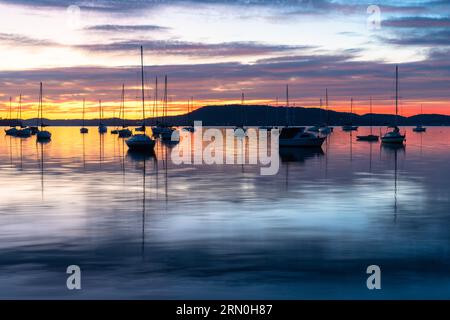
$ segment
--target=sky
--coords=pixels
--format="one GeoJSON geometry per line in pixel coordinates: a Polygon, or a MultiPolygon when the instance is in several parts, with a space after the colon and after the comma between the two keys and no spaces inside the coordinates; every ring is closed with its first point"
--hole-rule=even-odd
{"type": "Polygon", "coordinates": [[[117,115],[121,97],[121,86],[125,84],[126,118],[140,118],[140,45],[144,47],[146,115],[152,117],[152,104],[155,94],[155,77],[159,79],[158,98],[163,98],[163,76],[168,75],[169,115],[185,113],[189,98],[194,97],[194,108],[212,104],[240,103],[243,92],[246,104],[286,105],[285,88],[289,84],[290,106],[319,107],[328,88],[330,109],[350,112],[350,98],[354,99],[353,113],[369,113],[369,99],[373,99],[373,113],[394,113],[395,64],[400,68],[400,114],[407,116],[420,113],[450,114],[450,2],[437,0],[386,1],[276,0],[206,0],[190,1],[168,0],[95,0],[59,0],[0,0],[0,117],[9,118],[10,96],[14,117],[22,94],[22,118],[36,117],[40,81],[44,82],[44,117],[58,119],[81,118],[82,99],[86,100],[86,118],[97,118],[100,99],[106,117],[117,115]]]}

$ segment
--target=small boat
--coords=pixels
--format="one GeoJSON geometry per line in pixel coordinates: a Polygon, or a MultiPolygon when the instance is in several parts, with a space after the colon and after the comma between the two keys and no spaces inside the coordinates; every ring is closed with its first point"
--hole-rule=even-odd
{"type": "MultiPolygon", "coordinates": [[[[326,135],[330,134],[333,132],[334,128],[329,126],[330,119],[328,118],[330,117],[329,106],[328,89],[326,89],[326,100],[325,104],[326,108],[326,124],[321,126],[319,129],[319,133],[326,135]]],[[[322,101],[321,99],[321,103],[322,105],[322,101]]]]}
{"type": "Polygon", "coordinates": [[[51,138],[52,134],[48,131],[44,130],[45,125],[46,126],[43,122],[43,97],[42,90],[43,92],[42,85],[42,81],[40,84],[40,95],[39,100],[40,128],[36,135],[37,139],[37,141],[44,142],[49,141],[51,138]]]}
{"type": "Polygon", "coordinates": [[[399,77],[398,66],[396,66],[396,100],[395,105],[396,113],[395,120],[396,124],[387,128],[389,128],[393,129],[391,131],[386,133],[381,139],[382,143],[389,144],[403,144],[405,140],[406,136],[405,134],[401,135],[400,130],[397,125],[398,119],[398,87],[399,77]]]}
{"type": "Polygon", "coordinates": [[[321,147],[326,138],[305,130],[304,128],[294,127],[288,127],[282,129],[279,137],[279,147],[321,147]]]}
{"type": "MultiPolygon", "coordinates": [[[[126,142],[126,143],[130,151],[148,152],[154,149],[155,145],[155,140],[154,140],[144,133],[140,134],[136,134],[130,137],[126,142]]],[[[143,52],[143,48],[141,45],[140,49],[141,53],[141,80],[142,102],[142,120],[143,126],[145,129],[145,102],[144,79],[144,75],[143,52]]]]}
{"type": "Polygon", "coordinates": [[[381,141],[384,143],[397,144],[403,144],[404,140],[405,142],[406,135],[400,133],[400,129],[396,126],[392,126],[388,127],[393,129],[389,132],[384,135],[381,139],[381,141]]]}
{"type": "MultiPolygon", "coordinates": [[[[420,124],[418,125],[414,128],[413,127],[413,131],[418,133],[422,132],[426,132],[426,127],[424,127],[420,124]]],[[[421,105],[421,116],[423,113],[423,105],[421,105]]]]}
{"type": "Polygon", "coordinates": [[[98,128],[98,132],[101,134],[103,134],[107,132],[107,126],[102,122],[103,116],[103,111],[101,103],[101,100],[99,100],[99,113],[100,119],[98,128]]]}
{"type": "Polygon", "coordinates": [[[423,125],[419,125],[414,128],[413,129],[414,132],[426,132],[426,127],[421,126],[423,125]]]}
{"type": "Polygon", "coordinates": [[[120,129],[118,130],[118,134],[119,138],[127,138],[131,136],[132,136],[132,132],[128,127],[125,122],[125,94],[124,83],[122,86],[122,93],[121,102],[122,100],[121,107],[119,113],[119,118],[123,119],[122,120],[122,129],[120,129]]]}
{"type": "MultiPolygon", "coordinates": [[[[350,131],[356,131],[358,130],[358,126],[355,126],[351,123],[346,123],[342,128],[342,130],[347,132],[350,131]]],[[[352,118],[353,114],[353,98],[351,98],[351,102],[350,115],[352,118]]]]}
{"type": "Polygon", "coordinates": [[[10,96],[9,101],[9,116],[10,128],[4,130],[6,135],[12,136],[16,136],[18,130],[14,124],[13,126],[12,113],[12,99],[10,96]]]}
{"type": "Polygon", "coordinates": [[[83,99],[83,117],[82,122],[83,120],[82,127],[81,129],[80,127],[80,132],[81,134],[85,134],[88,133],[88,128],[85,127],[85,99],[83,99]]]}
{"type": "MultiPolygon", "coordinates": [[[[192,122],[190,118],[191,118],[191,114],[193,109],[193,103],[194,105],[193,97],[191,97],[188,101],[188,121],[191,122],[192,122]]],[[[195,127],[192,125],[185,127],[182,129],[183,131],[192,132],[190,133],[195,132],[195,127]]]]}
{"type": "Polygon", "coordinates": [[[379,136],[375,135],[373,135],[373,125],[372,102],[372,98],[370,98],[370,134],[365,136],[357,136],[357,140],[362,141],[377,141],[379,140],[379,136]]]}
{"type": "Polygon", "coordinates": [[[15,135],[18,137],[25,138],[31,137],[32,133],[31,134],[31,129],[24,125],[23,124],[21,118],[22,120],[22,96],[20,93],[19,102],[18,117],[20,125],[15,135]]]}

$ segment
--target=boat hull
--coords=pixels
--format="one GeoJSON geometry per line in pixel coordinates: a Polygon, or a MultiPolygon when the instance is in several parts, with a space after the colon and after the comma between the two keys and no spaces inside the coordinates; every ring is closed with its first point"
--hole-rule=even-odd
{"type": "Polygon", "coordinates": [[[80,128],[80,133],[84,134],[88,133],[88,128],[80,128]]]}
{"type": "Polygon", "coordinates": [[[43,141],[50,140],[51,138],[51,133],[47,131],[40,131],[35,135],[37,136],[37,140],[39,141],[43,141]]]}
{"type": "Polygon", "coordinates": [[[121,131],[120,129],[118,133],[119,137],[120,138],[127,138],[131,136],[132,136],[132,131],[128,129],[122,129],[121,131]]]}
{"type": "Polygon", "coordinates": [[[357,136],[357,140],[362,141],[377,141],[379,140],[379,136],[371,135],[367,135],[369,136],[357,136]]]}
{"type": "Polygon", "coordinates": [[[318,137],[314,138],[300,138],[284,139],[280,139],[279,142],[279,146],[282,147],[321,147],[326,138],[324,137],[318,137]]]}
{"type": "Polygon", "coordinates": [[[416,132],[426,132],[426,128],[413,128],[413,131],[416,132]]]}
{"type": "Polygon", "coordinates": [[[154,149],[155,145],[155,141],[148,136],[143,134],[139,134],[141,135],[135,135],[130,138],[130,139],[126,140],[126,143],[129,149],[133,151],[138,151],[147,152],[154,149]]]}
{"type": "Polygon", "coordinates": [[[382,137],[381,139],[382,143],[391,144],[403,144],[405,140],[405,136],[401,136],[397,137],[382,137]]]}

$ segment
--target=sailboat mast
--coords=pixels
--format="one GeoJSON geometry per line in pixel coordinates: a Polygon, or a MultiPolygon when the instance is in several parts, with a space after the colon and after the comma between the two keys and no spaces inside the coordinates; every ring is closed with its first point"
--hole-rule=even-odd
{"type": "Polygon", "coordinates": [[[12,125],[12,98],[10,95],[9,100],[9,111],[10,125],[12,125]]]}
{"type": "Polygon", "coordinates": [[[85,126],[85,98],[83,98],[83,112],[82,125],[84,129],[85,126]]]}
{"type": "Polygon", "coordinates": [[[286,85],[286,125],[289,126],[289,87],[290,86],[286,85]]]}
{"type": "Polygon", "coordinates": [[[167,81],[167,75],[165,75],[164,95],[164,104],[163,108],[164,122],[166,122],[167,112],[168,102],[168,98],[167,81]]]}
{"type": "Polygon", "coordinates": [[[22,116],[22,104],[21,106],[22,102],[22,96],[20,93],[19,98],[19,118],[21,122],[22,116]]]}
{"type": "Polygon", "coordinates": [[[141,84],[142,102],[142,108],[143,124],[144,129],[145,127],[145,103],[144,84],[144,72],[143,53],[143,46],[141,46],[141,84]]]}
{"type": "Polygon", "coordinates": [[[158,78],[156,75],[155,82],[155,113],[157,118],[159,118],[158,101],[158,78]]]}
{"type": "Polygon", "coordinates": [[[372,105],[372,97],[370,97],[370,132],[371,136],[373,132],[373,120],[372,105]]]}
{"type": "Polygon", "coordinates": [[[396,118],[395,116],[396,122],[396,126],[398,122],[398,93],[399,89],[398,84],[398,64],[396,67],[396,89],[395,87],[396,93],[396,100],[395,104],[396,110],[396,118]]]}
{"type": "Polygon", "coordinates": [[[42,107],[43,101],[42,95],[43,93],[42,82],[40,82],[40,98],[39,103],[40,117],[40,121],[41,131],[43,127],[43,109],[42,111],[43,105],[42,107]]]}
{"type": "Polygon", "coordinates": [[[122,114],[121,112],[122,120],[122,126],[124,129],[125,125],[125,94],[124,83],[122,86],[122,114]]]}
{"type": "Polygon", "coordinates": [[[326,125],[329,126],[329,108],[328,110],[329,106],[328,91],[327,87],[326,90],[326,107],[327,117],[327,121],[326,125]]]}

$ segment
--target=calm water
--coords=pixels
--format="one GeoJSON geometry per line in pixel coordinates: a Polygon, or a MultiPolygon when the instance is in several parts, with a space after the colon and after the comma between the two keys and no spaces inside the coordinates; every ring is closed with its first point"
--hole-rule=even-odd
{"type": "MultiPolygon", "coordinates": [[[[426,134],[417,134],[408,129],[405,149],[384,148],[377,143],[357,142],[354,136],[336,129],[323,147],[323,151],[283,151],[280,172],[274,176],[261,176],[258,165],[177,166],[170,161],[171,148],[158,143],[155,157],[129,154],[122,140],[108,133],[100,137],[95,127],[85,136],[79,135],[79,128],[50,128],[54,136],[49,144],[36,144],[35,138],[23,139],[4,136],[2,128],[0,138],[0,298],[155,298],[164,299],[219,298],[287,299],[314,298],[450,298],[450,128],[429,128],[426,134]],[[66,290],[66,267],[73,263],[82,268],[82,291],[66,290]],[[373,264],[380,265],[382,272],[382,291],[369,291],[366,287],[366,267],[373,264]]],[[[369,131],[362,127],[358,134],[369,131]]]]}

